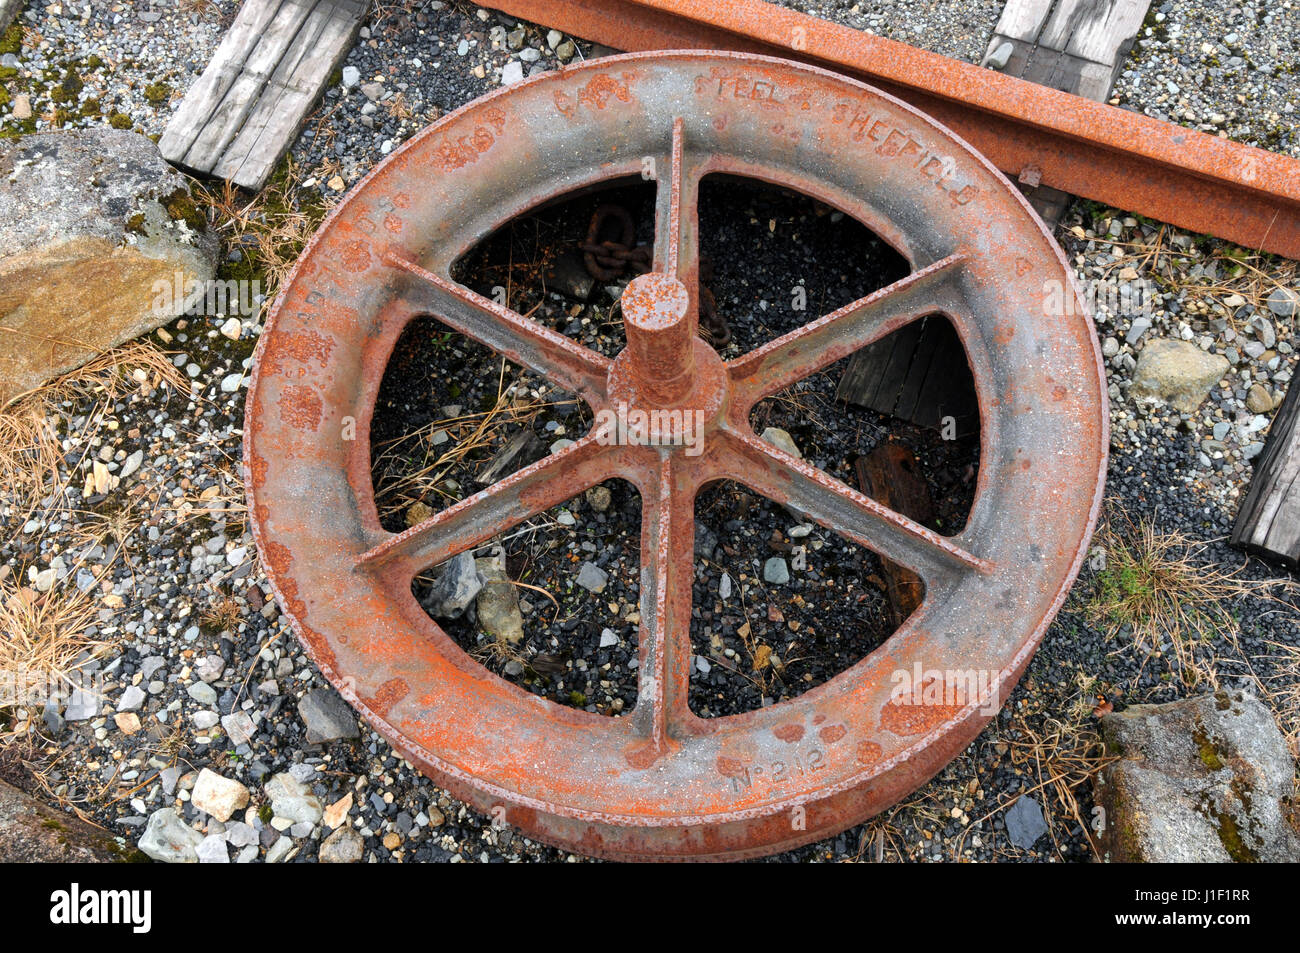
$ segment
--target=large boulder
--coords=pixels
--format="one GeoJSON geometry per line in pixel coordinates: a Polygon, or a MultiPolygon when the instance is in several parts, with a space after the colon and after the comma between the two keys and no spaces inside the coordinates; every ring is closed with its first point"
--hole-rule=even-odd
{"type": "Polygon", "coordinates": [[[75,817],[49,807],[7,783],[0,781],[0,863],[8,864],[23,863],[116,862],[132,859],[132,852],[106,831],[91,826],[75,817]]]}
{"type": "Polygon", "coordinates": [[[1300,862],[1300,841],[1290,800],[1295,770],[1287,746],[1268,709],[1251,695],[1233,690],[1160,705],[1139,705],[1103,717],[1101,725],[1108,752],[1121,756],[1096,776],[1095,800],[1105,810],[1101,844],[1106,859],[1121,862],[1300,862]]]}
{"type": "Polygon", "coordinates": [[[1167,339],[1153,339],[1143,347],[1133,378],[1132,392],[1135,397],[1153,398],[1163,401],[1181,413],[1194,413],[1207,396],[1211,387],[1228,373],[1230,365],[1224,357],[1208,353],[1192,343],[1167,339]]]}
{"type": "Polygon", "coordinates": [[[3,34],[18,14],[25,0],[0,0],[0,34],[3,34]]]}
{"type": "Polygon", "coordinates": [[[128,131],[98,128],[33,135],[0,142],[0,343],[0,404],[56,375],[75,368],[98,353],[145,333],[182,313],[188,289],[214,278],[220,243],[191,198],[186,181],[164,161],[151,140],[128,131]]]}

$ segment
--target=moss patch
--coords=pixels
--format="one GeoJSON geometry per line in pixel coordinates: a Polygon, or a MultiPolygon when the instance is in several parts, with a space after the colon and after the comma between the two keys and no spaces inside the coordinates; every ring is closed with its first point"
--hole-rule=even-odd
{"type": "Polygon", "coordinates": [[[112,128],[123,130],[128,130],[132,128],[133,124],[131,119],[124,114],[114,111],[109,118],[109,123],[112,128]]]}
{"type": "Polygon", "coordinates": [[[21,52],[22,46],[22,30],[20,25],[15,21],[0,37],[0,55],[11,53],[16,55],[21,52]]]}
{"type": "Polygon", "coordinates": [[[55,102],[66,103],[75,102],[85,85],[74,69],[68,68],[58,84],[52,88],[50,95],[55,102]]]}
{"type": "Polygon", "coordinates": [[[144,88],[144,94],[147,101],[154,106],[158,106],[167,102],[171,94],[171,88],[168,84],[162,83],[154,83],[144,88]]]}
{"type": "Polygon", "coordinates": [[[205,231],[208,226],[207,218],[194,202],[188,190],[183,188],[179,188],[162,200],[162,203],[172,221],[184,221],[193,231],[200,232],[205,231]]]}

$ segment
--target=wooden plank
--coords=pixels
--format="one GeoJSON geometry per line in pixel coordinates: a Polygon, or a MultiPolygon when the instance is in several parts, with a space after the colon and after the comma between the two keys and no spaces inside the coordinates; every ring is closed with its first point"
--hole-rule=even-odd
{"type": "MultiPolygon", "coordinates": [[[[933,499],[915,456],[909,449],[898,443],[886,442],[856,461],[856,473],[861,491],[899,514],[927,526],[933,519],[933,499]]],[[[924,584],[917,574],[877,553],[880,559],[892,624],[899,627],[920,606],[924,593],[924,584]]]]}
{"type": "Polygon", "coordinates": [[[1265,449],[1259,458],[1249,492],[1239,511],[1231,536],[1231,543],[1253,552],[1280,560],[1292,566],[1300,565],[1300,389],[1293,381],[1274,419],[1265,449]]]}
{"type": "MultiPolygon", "coordinates": [[[[1004,61],[1002,72],[1096,100],[1105,101],[1145,18],[1151,0],[1007,0],[987,49],[984,65],[1004,61]]],[[[911,326],[854,354],[836,392],[840,399],[889,413],[922,426],[934,427],[947,415],[957,419],[959,436],[973,431],[979,420],[968,385],[970,371],[961,349],[911,326]]],[[[1032,170],[1025,170],[1019,186],[1042,219],[1053,228],[1073,198],[1066,193],[1039,184],[1032,170]]]]}
{"type": "Polygon", "coordinates": [[[1041,35],[1056,0],[1008,0],[1004,8],[994,32],[995,37],[1033,42],[1041,35]]]}
{"type": "Polygon", "coordinates": [[[244,188],[260,189],[298,133],[302,123],[324,88],[329,76],[353,44],[366,10],[366,0],[246,0],[207,68],[188,93],[158,144],[165,159],[199,173],[225,178],[244,188]]]}
{"type": "Polygon", "coordinates": [[[1013,47],[1002,72],[1099,101],[1105,101],[1142,25],[1151,0],[1009,0],[988,47],[984,62],[988,65],[1007,42],[1013,47]]]}

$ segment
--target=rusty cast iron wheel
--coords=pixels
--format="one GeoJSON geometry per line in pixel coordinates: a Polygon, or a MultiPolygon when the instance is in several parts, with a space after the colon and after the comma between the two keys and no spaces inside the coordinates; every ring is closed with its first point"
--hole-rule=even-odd
{"type": "MultiPolygon", "coordinates": [[[[370,723],[430,777],[476,808],[538,839],[589,854],[622,858],[717,859],[762,855],[822,838],[867,818],[922,784],[972,740],[1019,678],[1079,569],[1101,497],[1108,429],[1104,380],[1092,326],[1078,303],[1070,268],[1024,200],[991,165],[944,128],[894,98],[814,67],[720,52],[624,55],[563,69],[487,96],[438,122],[375,169],[322,226],[280,296],[259,346],[248,400],[245,463],[255,539],[282,606],[315,662],[370,723]],[[922,607],[880,648],[836,678],[791,700],[737,716],[701,720],[688,710],[694,497],[705,482],[732,479],[919,573],[927,589],[922,607]],[[614,476],[633,482],[642,497],[640,672],[636,708],[621,718],[604,717],[553,704],[500,679],[470,659],[420,608],[410,590],[414,575],[614,476]],[[413,317],[428,314],[579,395],[598,413],[613,407],[700,411],[706,423],[702,453],[592,434],[399,535],[382,530],[373,500],[368,432],[377,389],[398,335],[413,317]],[[966,528],[951,539],[933,533],[755,437],[748,420],[754,404],[916,318],[940,312],[952,321],[966,348],[980,402],[982,445],[978,489],[966,528]],[[912,263],[911,276],[727,363],[697,338],[697,183],[713,171],[751,177],[811,195],[868,225],[912,263]],[[491,231],[545,201],[653,168],[658,190],[653,268],[623,295],[628,347],[612,361],[451,281],[451,264],[491,231]]],[[[674,437],[666,415],[657,436],[674,437]]]]}

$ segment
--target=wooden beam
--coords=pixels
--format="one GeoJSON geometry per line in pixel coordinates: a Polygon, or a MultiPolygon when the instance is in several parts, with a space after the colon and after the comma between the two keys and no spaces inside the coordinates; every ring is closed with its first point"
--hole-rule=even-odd
{"type": "Polygon", "coordinates": [[[246,0],[207,68],[187,94],[158,144],[165,159],[195,172],[229,180],[242,187],[260,190],[296,137],[305,118],[324,89],[330,75],[352,46],[365,14],[367,0],[246,0]]]}
{"type": "Polygon", "coordinates": [[[1258,461],[1248,495],[1240,508],[1231,536],[1232,544],[1295,566],[1300,563],[1300,387],[1293,381],[1274,419],[1265,448],[1258,461]]]}

